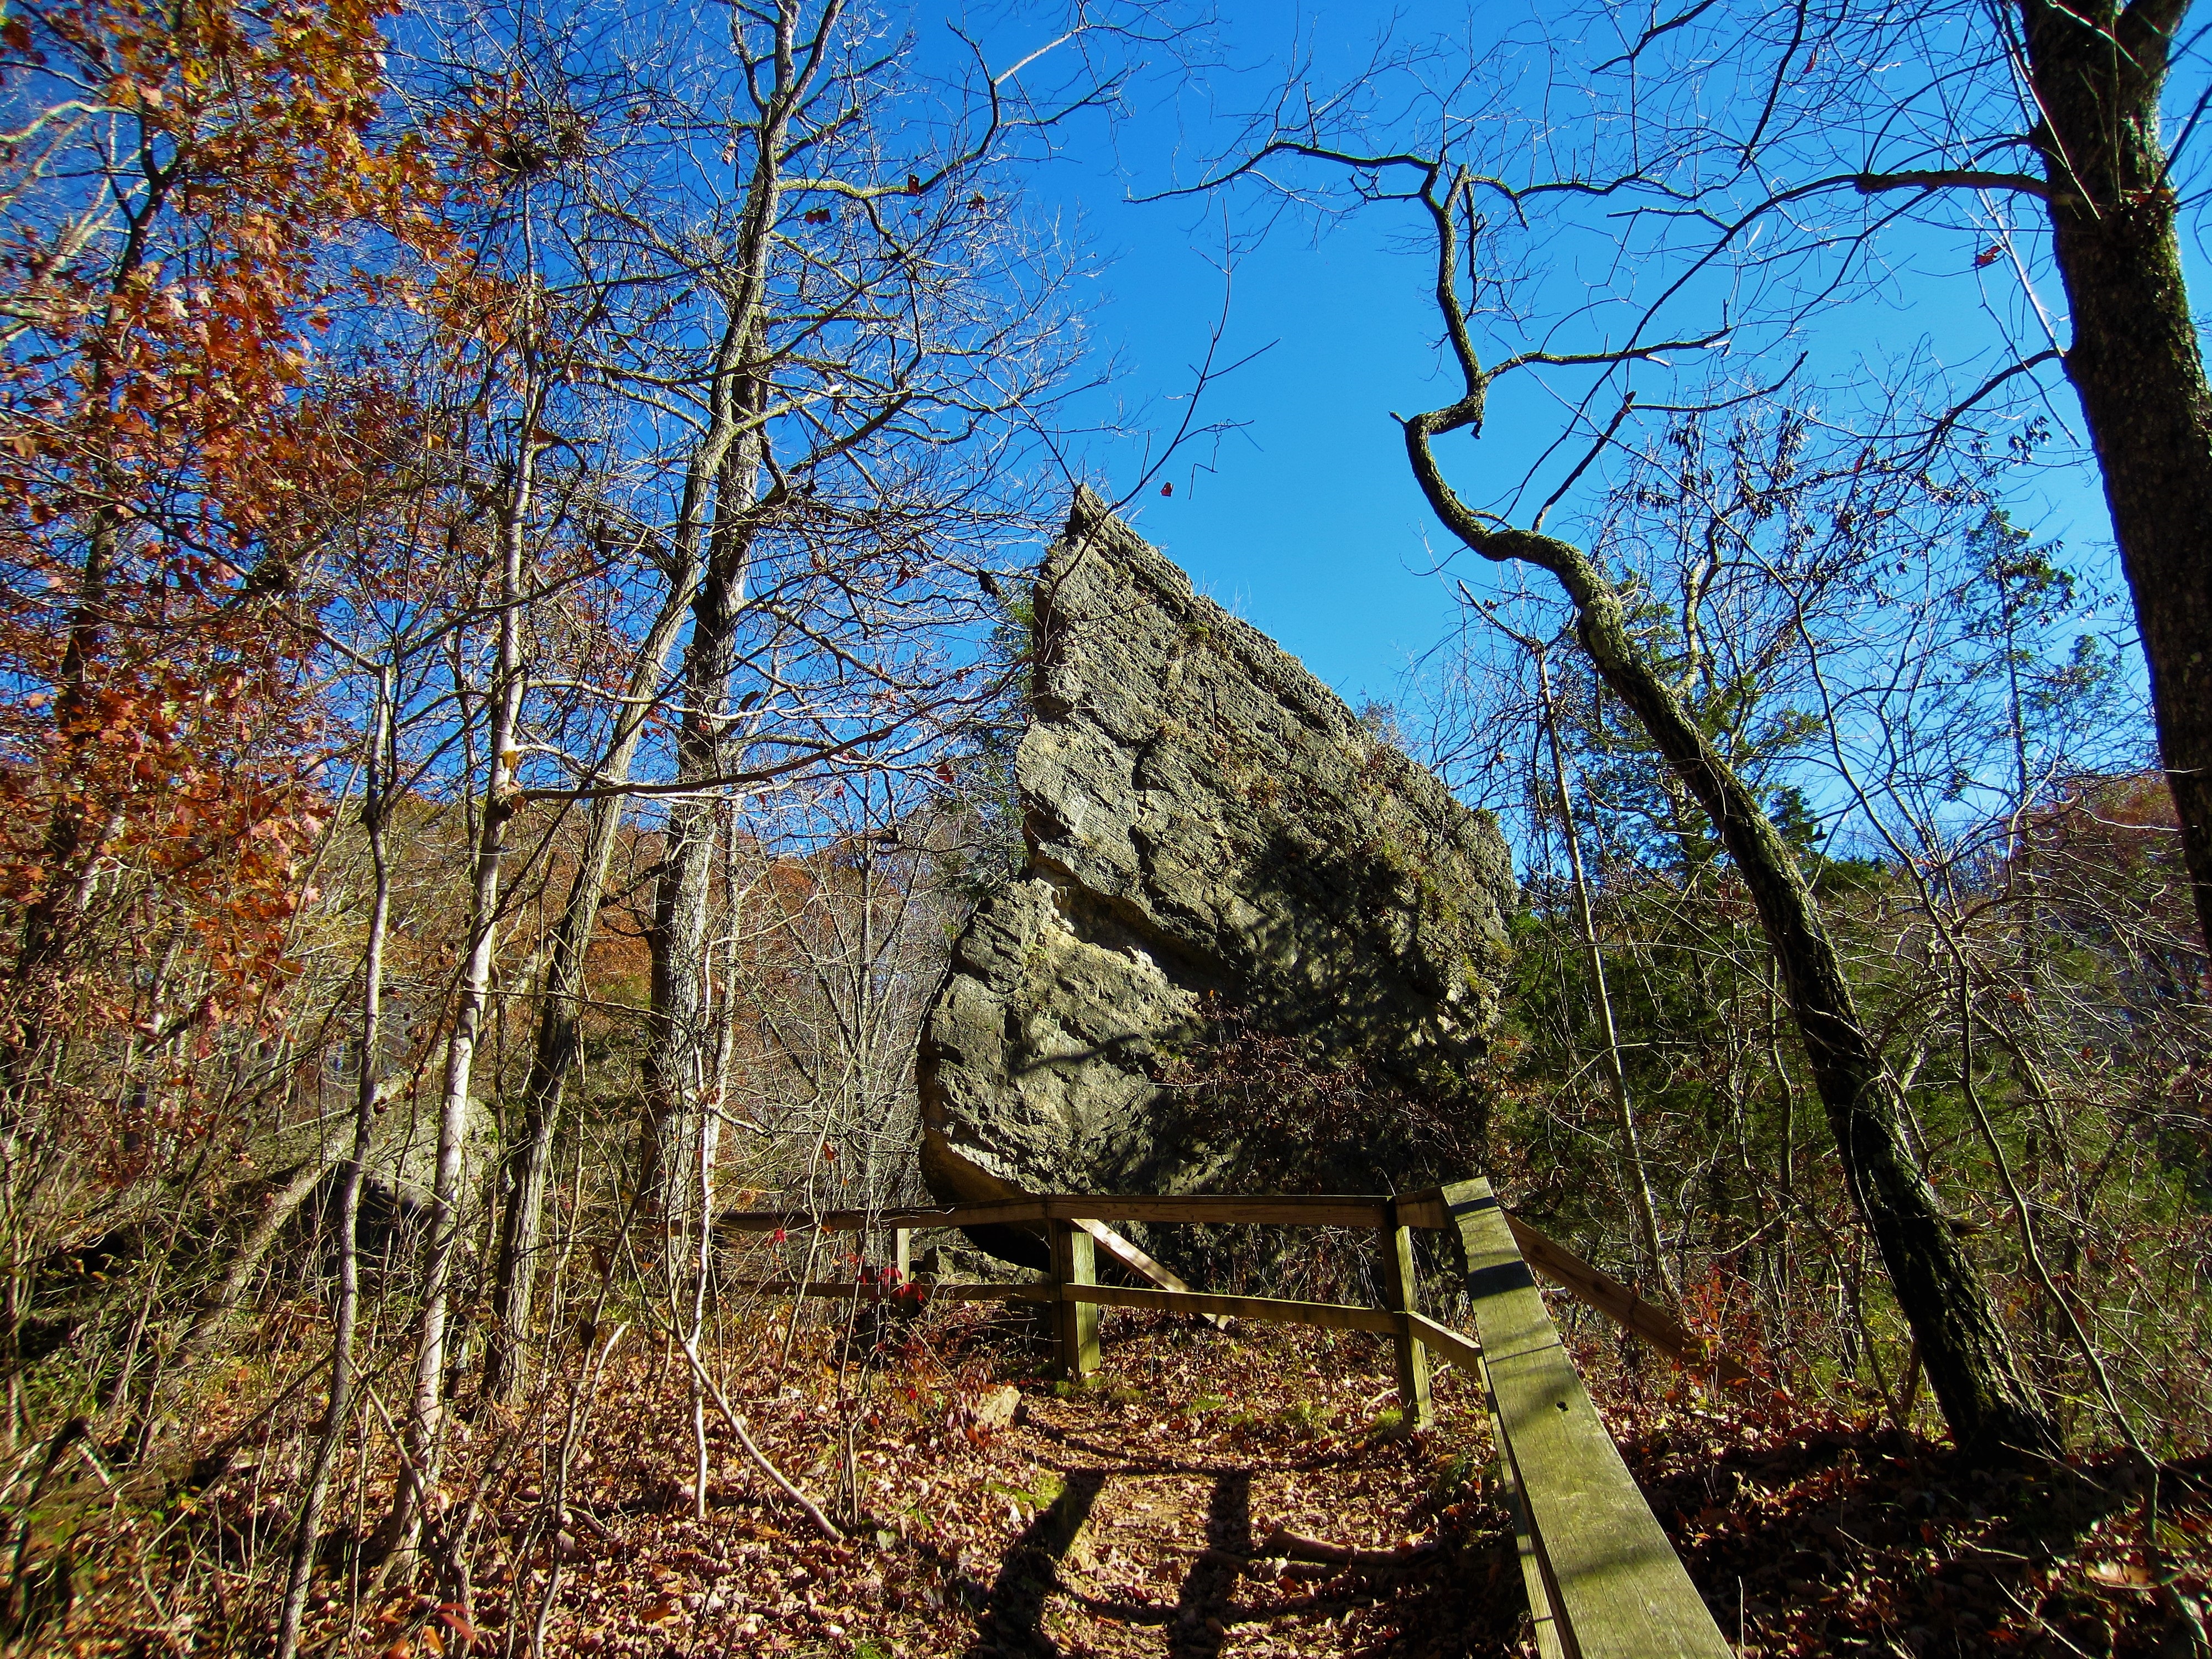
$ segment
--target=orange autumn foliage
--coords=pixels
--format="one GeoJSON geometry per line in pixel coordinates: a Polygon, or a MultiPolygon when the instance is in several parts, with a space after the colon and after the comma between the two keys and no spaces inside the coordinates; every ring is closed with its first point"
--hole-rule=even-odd
{"type": "Polygon", "coordinates": [[[328,811],[310,670],[313,620],[298,590],[322,534],[370,485],[379,429],[398,418],[389,394],[334,370],[316,345],[362,278],[334,253],[365,229],[426,242],[427,172],[409,141],[381,131],[383,0],[189,0],[179,7],[84,0],[9,17],[0,29],[0,95],[11,141],[0,147],[0,903],[9,972],[0,1058],[15,1113],[53,1072],[63,1030],[80,1038],[118,1025],[156,1039],[236,1016],[281,981],[301,860],[328,811]]]}

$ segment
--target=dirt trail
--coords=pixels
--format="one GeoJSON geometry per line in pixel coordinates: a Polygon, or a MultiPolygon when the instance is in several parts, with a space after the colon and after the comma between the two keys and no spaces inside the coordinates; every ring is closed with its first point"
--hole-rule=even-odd
{"type": "MultiPolygon", "coordinates": [[[[839,1522],[840,1539],[821,1537],[711,1418],[706,1516],[695,1517],[690,1394],[680,1365],[641,1343],[604,1372],[564,1489],[553,1478],[562,1417],[486,1414],[457,1429],[447,1493],[469,1492],[470,1578],[370,1601],[343,1571],[319,1579],[309,1608],[317,1651],[392,1658],[525,1653],[536,1630],[547,1656],[767,1656],[769,1659],[1490,1659],[1530,1650],[1520,1577],[1490,1473],[1488,1433],[1469,1379],[1440,1369],[1435,1430],[1401,1433],[1384,1343],[1365,1335],[1265,1327],[1228,1334],[1152,1315],[1109,1318],[1102,1376],[1082,1390],[1054,1382],[1042,1346],[975,1308],[937,1315],[870,1352],[827,1339],[787,1369],[776,1364],[786,1316],[771,1308],[734,1318],[724,1334],[722,1384],[767,1452],[839,1522]],[[1370,1553],[1362,1561],[1305,1559],[1330,1547],[1370,1553]]],[[[1692,1575],[1746,1656],[2017,1655],[2150,1659],[2196,1650],[2194,1612],[2212,1598],[2212,1457],[2168,1465],[2159,1485],[2160,1554],[2144,1550],[2144,1493],[2128,1460],[2107,1449],[2070,1467],[1978,1471],[1843,1400],[1796,1400],[1772,1386],[1715,1397],[1656,1364],[1623,1370],[1613,1344],[1577,1349],[1607,1420],[1692,1575]]],[[[246,1455],[190,1502],[147,1519],[110,1503],[68,1636],[83,1655],[253,1650],[266,1644],[246,1551],[290,1537],[285,1490],[246,1455]],[[155,1634],[139,1586],[161,1593],[155,1634]]],[[[374,1493],[354,1510],[364,1528],[380,1510],[374,1493]]],[[[217,1414],[207,1434],[235,1434],[239,1422],[217,1414]]]]}
{"type": "Polygon", "coordinates": [[[1484,1486],[1488,1442],[1473,1390],[1455,1377],[1438,1377],[1438,1429],[1410,1437],[1399,1431],[1386,1349],[1373,1339],[1302,1333],[1226,1337],[1187,1329],[1111,1338],[1097,1384],[1079,1392],[1035,1382],[1024,1386],[1019,1414],[993,1449],[1021,1465],[1031,1484],[1007,1494],[1007,1521],[1024,1520],[988,1573],[970,1572],[981,1600],[971,1656],[1179,1655],[1510,1652],[1520,1620],[1520,1591],[1504,1519],[1484,1486]],[[1288,1559],[1319,1543],[1399,1558],[1357,1565],[1288,1559]]]}
{"type": "MultiPolygon", "coordinates": [[[[843,1547],[816,1540],[739,1465],[725,1463],[708,1524],[641,1514],[586,1544],[559,1597],[566,1650],[589,1653],[744,1652],[860,1659],[1213,1659],[1219,1655],[1472,1656],[1516,1653],[1527,1622],[1508,1524],[1488,1481],[1489,1436],[1471,1386],[1440,1375],[1435,1431],[1402,1433],[1386,1345],[1370,1335],[1261,1328],[1225,1334],[1195,1323],[1116,1314],[1106,1321],[1103,1370],[1080,1389],[1052,1380],[1041,1348],[980,1328],[965,1346],[938,1329],[927,1358],[867,1372],[854,1452],[840,1484],[837,1454],[805,1425],[822,1421],[819,1398],[759,1423],[812,1491],[866,1518],[843,1547]],[[1318,1544],[1364,1552],[1363,1562],[1289,1559],[1318,1544]]],[[[673,1450],[642,1411],[631,1451],[594,1479],[630,1488],[673,1450]]]]}

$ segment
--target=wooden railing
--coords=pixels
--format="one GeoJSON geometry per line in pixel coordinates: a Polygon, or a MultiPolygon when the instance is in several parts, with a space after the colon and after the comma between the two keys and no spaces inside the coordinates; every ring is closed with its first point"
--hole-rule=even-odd
{"type": "Polygon", "coordinates": [[[1577,1659],[1717,1659],[1732,1653],[1627,1470],[1567,1354],[1534,1279],[1540,1273],[1680,1362],[1729,1380],[1745,1373],[1621,1284],[1507,1212],[1481,1180],[1404,1196],[1040,1196],[939,1208],[815,1212],[736,1212],[721,1218],[730,1231],[891,1231],[897,1274],[891,1283],[765,1281],[751,1288],[778,1294],[872,1298],[895,1293],[933,1298],[1028,1300],[1048,1305],[1060,1369],[1077,1380],[1098,1369],[1100,1310],[1117,1306],[1367,1331],[1392,1337],[1401,1402],[1409,1426],[1433,1421],[1428,1367],[1431,1352],[1470,1371],[1481,1386],[1515,1516],[1516,1543],[1540,1654],[1577,1659]],[[1382,1308],[1197,1292],[1110,1228],[1115,1221],[1166,1224],[1266,1224],[1373,1230],[1377,1237],[1382,1308]],[[984,1225],[1034,1226],[1048,1237],[1053,1267],[1047,1284],[902,1284],[911,1231],[984,1225]],[[1441,1231],[1456,1245],[1476,1332],[1473,1339],[1419,1312],[1411,1233],[1441,1231]],[[1095,1282],[1100,1246],[1155,1287],[1104,1286],[1095,1282]]]}

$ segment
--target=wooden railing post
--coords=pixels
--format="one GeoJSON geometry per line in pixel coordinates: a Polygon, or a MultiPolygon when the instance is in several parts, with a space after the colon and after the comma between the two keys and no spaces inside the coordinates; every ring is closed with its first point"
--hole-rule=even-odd
{"type": "Polygon", "coordinates": [[[1100,1364],[1099,1335],[1100,1310],[1097,1304],[1076,1301],[1067,1295],[1069,1286],[1095,1284],[1094,1241],[1090,1234],[1073,1221],[1056,1219],[1051,1222],[1054,1330],[1058,1367],[1067,1379],[1079,1382],[1096,1370],[1100,1364]]]}
{"type": "MultiPolygon", "coordinates": [[[[1389,1204],[1384,1224],[1380,1232],[1380,1279],[1386,1308],[1397,1314],[1418,1312],[1418,1284],[1410,1227],[1401,1224],[1395,1200],[1389,1204]]],[[[1427,1350],[1410,1328],[1402,1324],[1394,1340],[1398,1388],[1403,1425],[1408,1431],[1430,1429],[1434,1422],[1427,1350]]]]}

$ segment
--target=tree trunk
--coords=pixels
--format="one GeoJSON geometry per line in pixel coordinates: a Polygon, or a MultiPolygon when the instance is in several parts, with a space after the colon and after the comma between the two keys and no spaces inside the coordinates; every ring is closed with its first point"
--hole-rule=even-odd
{"type": "MultiPolygon", "coordinates": [[[[544,1195],[567,1080],[580,1054],[581,1000],[585,993],[586,961],[626,800],[618,793],[597,797],[590,803],[585,848],[551,942],[541,990],[540,1014],[525,1091],[522,1131],[506,1169],[507,1204],[502,1217],[493,1296],[494,1328],[482,1387],[487,1398],[508,1401],[529,1384],[524,1356],[533,1310],[544,1195]]],[[[682,619],[690,606],[698,576],[696,561],[687,561],[671,573],[669,595],[638,650],[615,728],[594,781],[617,785],[627,781],[682,619]]]]}
{"type": "MultiPolygon", "coordinates": [[[[647,1115],[641,1149],[643,1188],[660,1220],[676,1226],[696,1207],[709,1011],[708,995],[711,878],[718,838],[718,798],[703,788],[700,794],[677,797],[668,811],[665,847],[657,878],[651,936],[651,1007],[648,1048],[642,1070],[647,1115]]],[[[676,759],[678,779],[711,780],[721,769],[725,713],[744,594],[763,443],[758,426],[750,422],[720,468],[710,553],[692,606],[693,625],[683,661],[676,759]]],[[[748,379],[740,392],[741,406],[757,418],[763,405],[765,382],[748,379]]]]}
{"type": "MultiPolygon", "coordinates": [[[[733,300],[708,371],[709,427],[688,459],[671,545],[669,601],[641,648],[625,709],[605,763],[609,781],[626,781],[666,656],[687,607],[696,622],[684,662],[678,767],[697,766],[702,751],[696,721],[716,720],[723,690],[702,702],[695,693],[695,678],[714,678],[714,635],[734,629],[750,528],[744,515],[755,505],[767,386],[745,371],[762,336],[759,319],[780,193],[780,167],[791,106],[781,97],[772,104],[752,158],[733,300]],[[711,546],[704,522],[711,498],[717,520],[711,546]],[[707,660],[701,660],[700,624],[707,624],[707,660]],[[730,480],[742,478],[742,501],[730,480]]],[[[548,965],[543,1012],[526,1086],[524,1134],[508,1169],[509,1206],[504,1218],[495,1291],[495,1334],[484,1380],[487,1394],[510,1397],[519,1384],[519,1356],[532,1313],[544,1195],[562,1093],[580,1051],[578,1031],[584,967],[623,803],[613,797],[594,802],[585,859],[568,896],[548,965]]],[[[698,973],[686,981],[671,975],[663,914],[680,933],[692,903],[702,911],[713,851],[711,803],[679,800],[670,812],[667,856],[655,895],[649,1048],[644,1068],[647,1109],[642,1173],[649,1184],[684,1168],[681,1146],[663,1159],[660,1126],[684,1119],[664,1110],[667,1099],[690,1099],[683,1073],[688,1061],[696,1070],[698,973]]],[[[710,776],[719,744],[706,732],[705,767],[678,775],[710,776]]],[[[728,681],[728,639],[723,641],[719,689],[728,681]]],[[[779,14],[779,40],[787,45],[793,18],[779,14]]],[[[779,88],[792,64],[779,58],[779,88]]],[[[677,1189],[689,1188],[681,1173],[668,1177],[677,1189]]]]}
{"type": "Polygon", "coordinates": [[[444,1447],[446,1340],[452,1273],[461,1232],[463,1152],[471,1099],[474,1060],[490,996],[506,851],[506,828],[517,803],[517,730],[524,690],[521,640],[524,547],[532,502],[537,445],[527,439],[515,461],[516,473],[500,526],[498,647],[490,697],[489,748],[470,909],[470,928],[447,1050],[412,1395],[403,1461],[390,1514],[379,1537],[388,1562],[404,1578],[419,1539],[425,1509],[435,1495],[444,1447]]]}
{"type": "Polygon", "coordinates": [[[1633,1210],[1644,1252],[1669,1312],[1680,1313],[1682,1292],[1668,1260],[1627,1079],[1575,819],[1546,655],[1540,642],[1523,641],[1534,647],[1542,721],[1551,757],[1553,780],[1567,852],[1578,928],[1593,988],[1604,1046],[1605,1074],[1621,1143],[1622,1179],[1633,1210]]]}
{"type": "Polygon", "coordinates": [[[2073,336],[2064,359],[2094,444],[2148,665],[2160,741],[2201,926],[2212,940],[2212,397],[2186,291],[2177,234],[2178,202],[2160,134],[2160,105],[2173,33],[2188,9],[2186,0],[2073,7],[2027,0],[2020,9],[2032,81],[2045,119],[2034,135],[2042,150],[2057,261],[2069,305],[2073,336]]]}
{"type": "MultiPolygon", "coordinates": [[[[1412,468],[1438,519],[1470,548],[1492,561],[1534,563],[1556,577],[1575,606],[1577,635],[1608,687],[1629,707],[1707,814],[1751,894],[1780,970],[1853,1198],[1875,1238],[1954,1436],[1968,1456],[1988,1459],[2018,1452],[2055,1455],[2061,1443],[2057,1427],[2027,1385],[1979,1272],[1952,1231],[1932,1188],[1904,1144],[1902,1096],[1875,1043],[1859,1018],[1843,966],[1790,850],[1748,788],[1718,755],[1631,637],[1618,592],[1580,549],[1543,534],[1496,527],[1466,507],[1444,478],[1430,447],[1432,435],[1479,421],[1484,383],[1476,374],[1468,398],[1451,409],[1403,422],[1412,468]]],[[[1449,294],[1449,252],[1439,293],[1449,294]]]]}
{"type": "Polygon", "coordinates": [[[12,1124],[26,1117],[43,1072],[51,1065],[57,985],[108,834],[96,828],[100,814],[96,799],[83,799],[77,786],[87,753],[99,737],[89,676],[106,634],[108,577],[118,531],[116,513],[103,507],[94,515],[80,586],[56,680],[54,704],[55,758],[48,763],[53,798],[40,852],[45,885],[22,910],[18,943],[9,976],[14,984],[7,1030],[0,1038],[0,1087],[5,1090],[7,1121],[12,1124]]]}
{"type": "Polygon", "coordinates": [[[341,1176],[337,1235],[339,1247],[338,1291],[333,1315],[332,1354],[327,1407],[313,1457],[280,1613],[276,1659],[290,1659],[297,1650],[331,1472],[352,1412],[356,1383],[354,1354],[359,1300],[358,1219],[360,1188],[374,1131],[380,1073],[383,958],[390,913],[391,872],[384,834],[386,796],[383,763],[392,714],[388,671],[379,678],[362,817],[369,845],[374,885],[364,957],[357,1089],[351,1148],[341,1176]]]}

